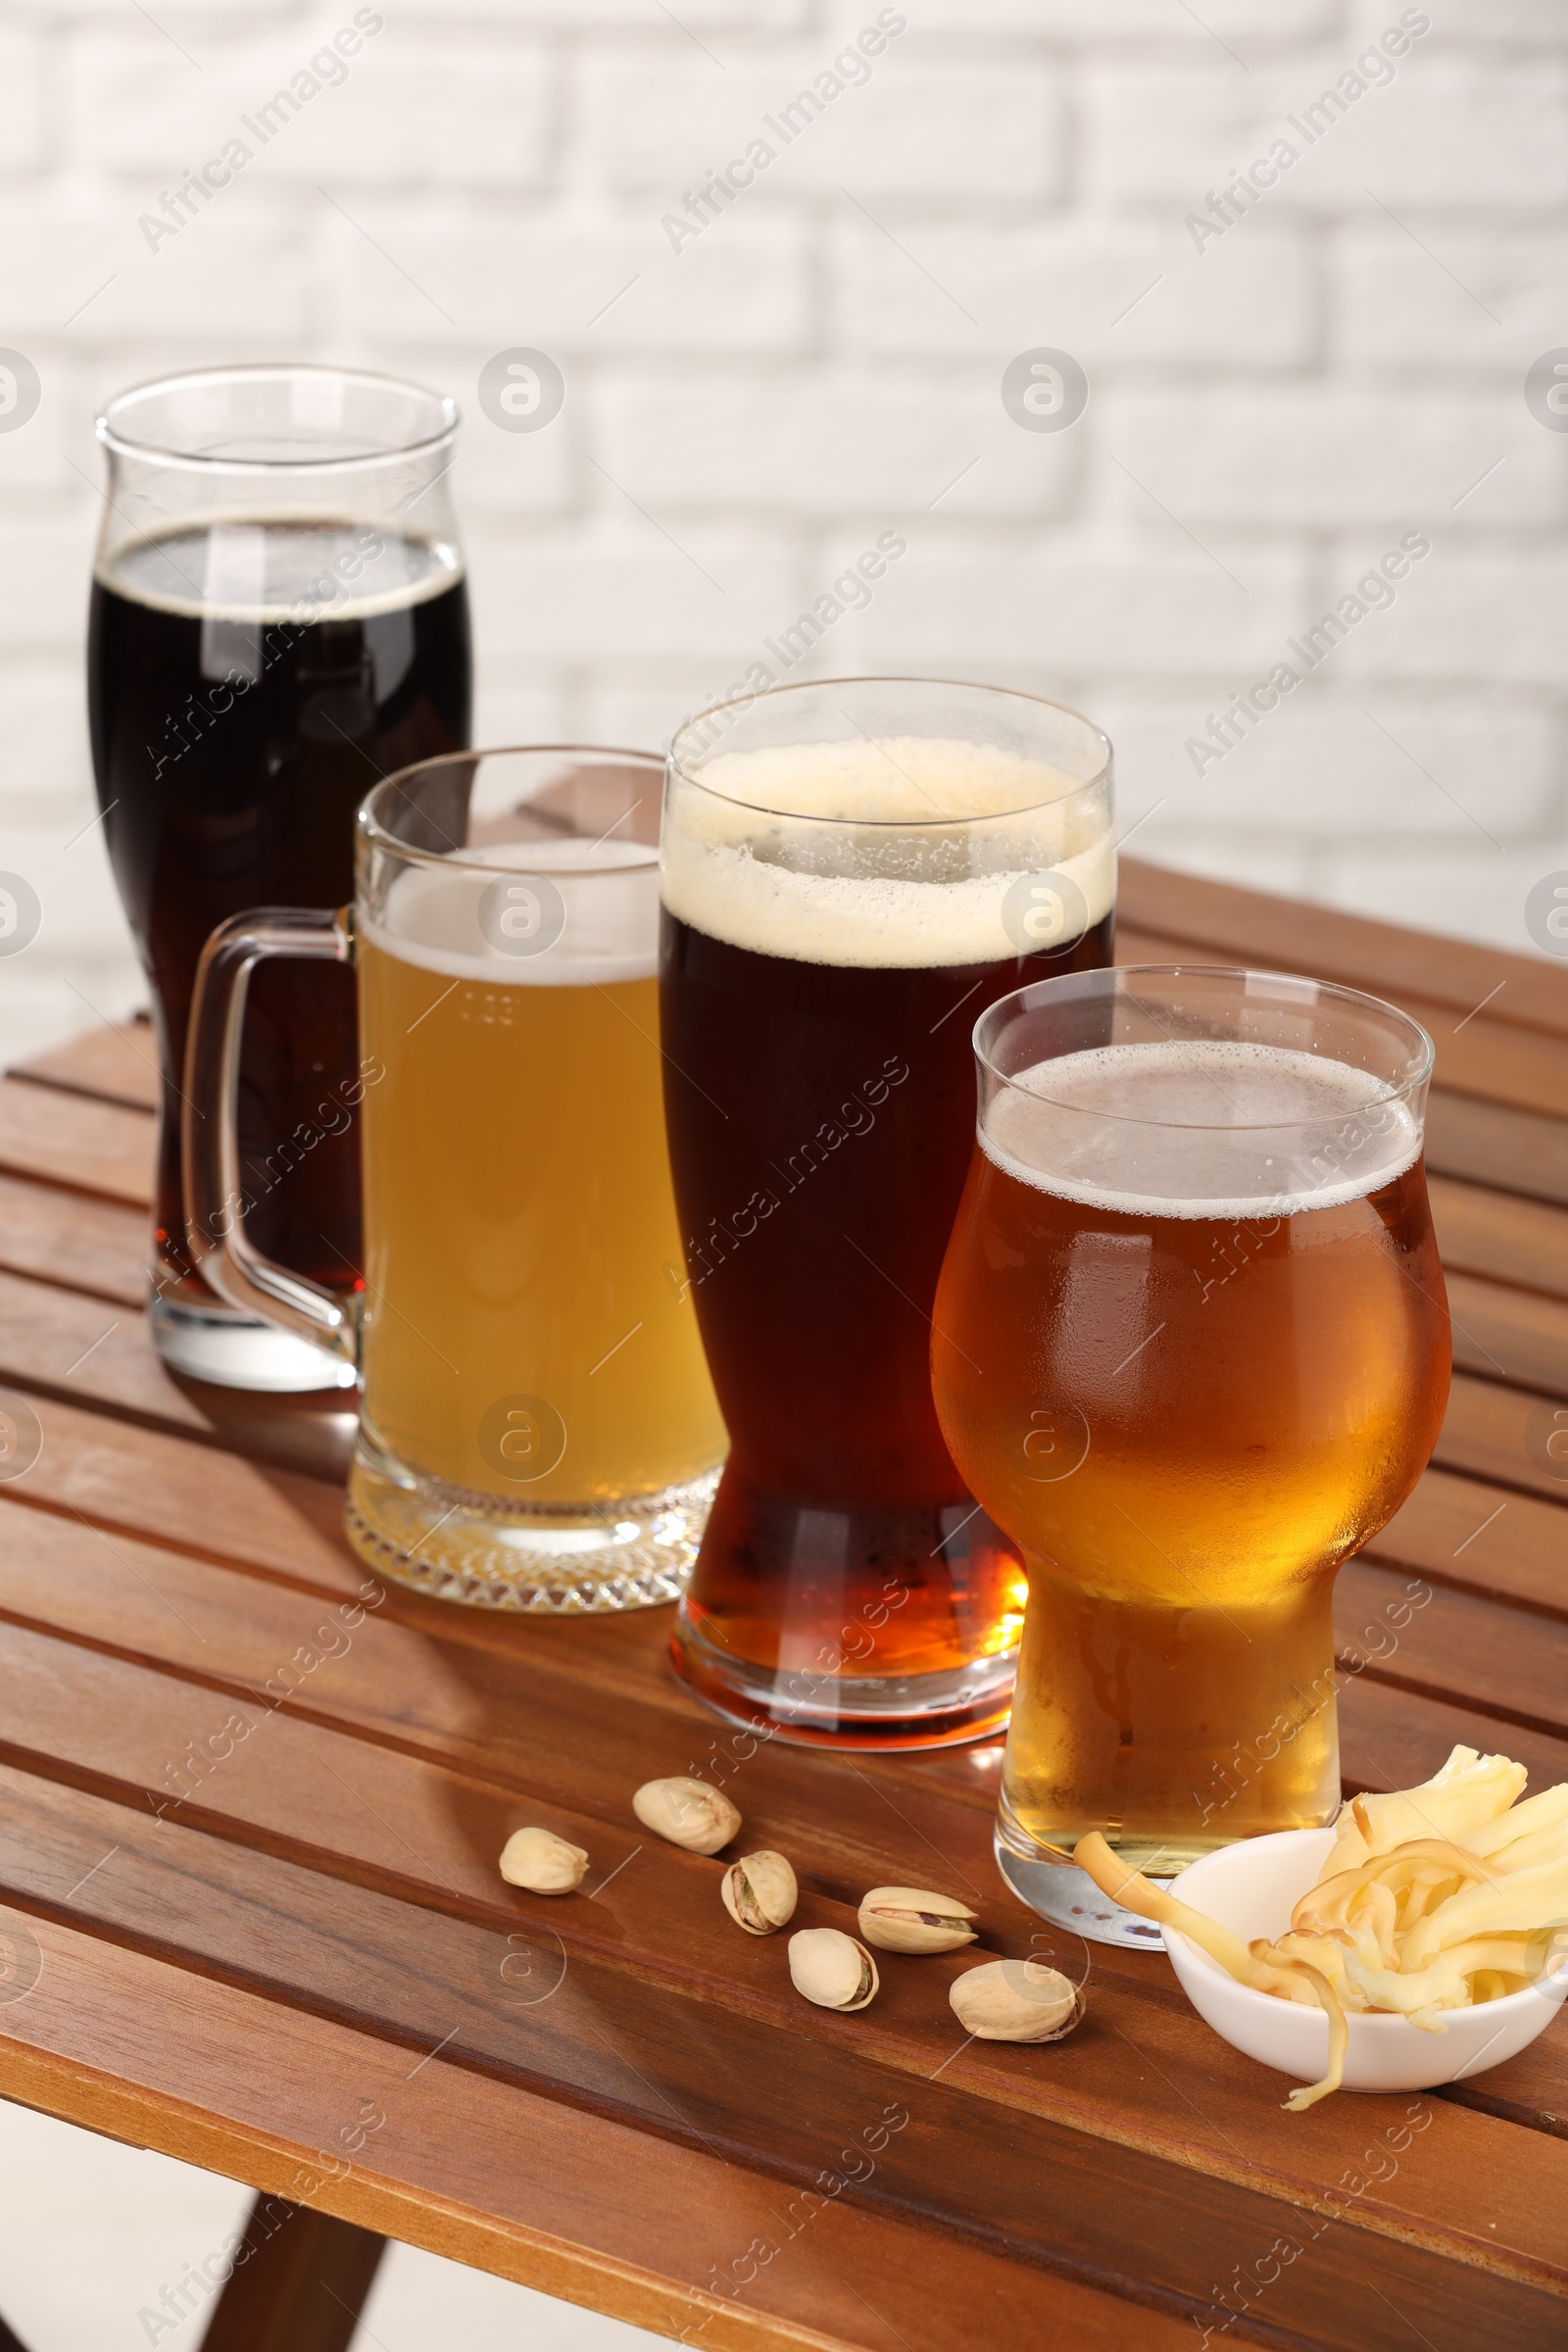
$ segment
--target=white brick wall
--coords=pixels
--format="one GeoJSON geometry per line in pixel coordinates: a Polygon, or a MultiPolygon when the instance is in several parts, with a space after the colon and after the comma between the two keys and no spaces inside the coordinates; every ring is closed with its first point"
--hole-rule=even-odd
{"type": "Polygon", "coordinates": [[[297,355],[403,369],[456,391],[467,414],[459,482],[478,610],[481,731],[494,738],[577,732],[658,743],[884,528],[903,530],[909,551],[815,662],[975,675],[1059,693],[1102,717],[1118,740],[1123,817],[1147,855],[1525,949],[1521,906],[1534,879],[1568,862],[1562,691],[1568,639],[1568,440],[1541,429],[1521,397],[1529,363],[1568,337],[1568,24],[1559,0],[1446,0],[1386,79],[1308,144],[1285,126],[1400,20],[1393,0],[906,0],[907,25],[704,233],[674,253],[660,222],[876,19],[863,0],[386,0],[384,28],[181,235],[149,254],[135,220],[353,17],[350,2],[0,0],[0,343],[24,350],[44,379],[38,415],[0,442],[0,866],[26,873],[45,902],[39,940],[0,967],[4,1059],[140,996],[95,828],[82,722],[80,640],[95,513],[94,405],[118,384],[208,359],[297,355]],[[1197,778],[1183,744],[1408,528],[1434,552],[1250,741],[1197,778]],[[539,436],[502,434],[477,410],[475,377],[494,350],[524,343],[550,350],[566,374],[566,407],[539,436]],[[1060,436],[1020,430],[998,396],[1006,361],[1035,344],[1068,349],[1090,372],[1089,412],[1060,436]],[[1284,135],[1299,160],[1200,253],[1185,218],[1284,135]]]}

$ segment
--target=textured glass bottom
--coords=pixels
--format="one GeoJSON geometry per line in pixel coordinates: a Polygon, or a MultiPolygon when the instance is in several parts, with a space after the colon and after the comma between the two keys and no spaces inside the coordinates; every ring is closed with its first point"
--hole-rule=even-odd
{"type": "Polygon", "coordinates": [[[717,1479],[717,1470],[662,1492],[578,1506],[505,1503],[415,1472],[369,1445],[362,1431],[350,1478],[344,1529],[353,1547],[377,1573],[435,1597],[471,1606],[552,1615],[617,1612],[673,1601],[685,1589],[717,1479]]]}
{"type": "Polygon", "coordinates": [[[357,1380],[353,1365],[305,1340],[220,1303],[191,1305],[155,1293],[148,1303],[155,1348],[164,1363],[184,1376],[218,1386],[272,1394],[294,1394],[354,1389],[357,1380]]]}
{"type": "Polygon", "coordinates": [[[691,1623],[683,1605],[671,1635],[671,1659],[677,1673],[713,1711],[756,1732],[766,1724],[770,1736],[791,1743],[838,1749],[907,1750],[958,1744],[993,1736],[1006,1724],[1016,1665],[1015,1650],[940,1673],[882,1678],[827,1675],[809,1670],[768,1669],[730,1656],[715,1647],[691,1623]]]}
{"type": "MultiPolygon", "coordinates": [[[[1163,1936],[1158,1925],[1122,1907],[1104,1893],[1063,1852],[1039,1844],[1023,1827],[1003,1797],[995,1837],[995,1854],[1004,1883],[1037,1914],[1090,1941],[1135,1949],[1163,1950],[1163,1936]]],[[[1152,1885],[1168,1889],[1176,1872],[1146,1871],[1152,1885]]]]}

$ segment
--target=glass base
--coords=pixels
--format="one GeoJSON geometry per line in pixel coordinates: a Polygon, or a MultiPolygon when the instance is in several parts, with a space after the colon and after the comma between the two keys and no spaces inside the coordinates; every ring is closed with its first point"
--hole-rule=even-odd
{"type": "Polygon", "coordinates": [[[162,1361],[177,1374],[215,1386],[273,1394],[297,1394],[354,1389],[357,1375],[352,1364],[261,1319],[249,1317],[220,1302],[191,1304],[154,1292],[148,1306],[154,1344],[162,1361]]]}
{"type": "MultiPolygon", "coordinates": [[[[1004,1789],[1000,1803],[995,1838],[995,1853],[1002,1876],[1013,1892],[1040,1916],[1090,1941],[1128,1948],[1163,1950],[1163,1935],[1157,1924],[1128,1910],[1103,1893],[1087,1873],[1073,1863],[1067,1850],[1046,1845],[1034,1838],[1013,1812],[1004,1789]]],[[[1166,1890],[1194,1854],[1172,1854],[1166,1869],[1151,1868],[1141,1856],[1139,1866],[1152,1885],[1166,1890]]]]}
{"type": "Polygon", "coordinates": [[[1006,1724],[1016,1667],[1016,1650],[945,1672],[885,1678],[833,1676],[806,1669],[768,1669],[730,1656],[715,1647],[691,1622],[683,1603],[671,1635],[670,1655],[676,1672],[715,1713],[755,1731],[767,1724],[773,1737],[790,1743],[837,1749],[910,1750],[959,1744],[995,1736],[1006,1724]]]}
{"type": "MultiPolygon", "coordinates": [[[[1082,1869],[1062,1859],[1042,1860],[1018,1855],[1005,1843],[999,1829],[995,1841],[996,1857],[1004,1882],[1036,1914],[1091,1942],[1147,1950],[1164,1949],[1162,1931],[1155,1923],[1125,1909],[1104,1894],[1082,1869]]],[[[1147,1874],[1154,1886],[1168,1889],[1172,1880],[1161,1875],[1147,1874]]]]}
{"type": "Polygon", "coordinates": [[[582,1505],[523,1505],[454,1487],[408,1468],[369,1444],[362,1430],[350,1478],[344,1529],[355,1551],[380,1575],[441,1599],[473,1606],[548,1615],[620,1612],[678,1599],[690,1574],[717,1478],[717,1470],[658,1493],[582,1505]]]}

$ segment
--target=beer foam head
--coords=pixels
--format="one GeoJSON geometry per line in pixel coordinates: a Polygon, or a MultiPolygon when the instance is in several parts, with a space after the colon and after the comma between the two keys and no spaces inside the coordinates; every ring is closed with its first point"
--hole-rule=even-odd
{"type": "Polygon", "coordinates": [[[384,953],[437,972],[493,986],[604,986],[655,977],[658,956],[659,884],[655,851],[644,845],[565,839],[466,848],[452,858],[406,865],[394,877],[376,915],[360,917],[360,932],[384,953]]]}
{"type": "Polygon", "coordinates": [[[1044,873],[1064,874],[1075,887],[1084,929],[1102,920],[1113,903],[1115,866],[1108,789],[1002,745],[938,737],[886,735],[730,752],[705,761],[695,779],[676,770],[667,796],[662,849],[663,901],[673,914],[711,937],[754,952],[824,965],[915,968],[992,962],[1020,953],[1003,908],[1009,887],[1044,873]]]}
{"type": "Polygon", "coordinates": [[[218,520],[152,539],[136,537],[111,547],[98,562],[99,583],[138,604],[178,616],[252,626],[369,617],[424,601],[451,586],[461,573],[461,563],[453,547],[368,526],[328,522],[218,520]]]}
{"type": "Polygon", "coordinates": [[[1102,1047],[1037,1063],[998,1090],[981,1116],[978,1141],[996,1165],[1040,1191],[1098,1209],[1141,1217],[1256,1219],[1344,1204],[1393,1182],[1420,1153],[1420,1127],[1408,1101],[1388,1100],[1385,1082],[1369,1071],[1303,1052],[1241,1041],[1180,1040],[1102,1047]]]}

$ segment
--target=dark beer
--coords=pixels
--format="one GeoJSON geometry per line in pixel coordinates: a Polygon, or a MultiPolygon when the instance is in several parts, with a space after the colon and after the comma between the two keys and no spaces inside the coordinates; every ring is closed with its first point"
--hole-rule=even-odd
{"type": "MultiPolygon", "coordinates": [[[[953,1717],[963,1720],[963,1670],[1011,1656],[1024,1598],[1017,1549],[975,1505],[940,1433],[929,1387],[930,1316],[940,1265],[972,1152],[974,1090],[970,1035],[977,1014],[1023,981],[1107,962],[1112,929],[1108,834],[1090,848],[1100,894],[1082,930],[1044,953],[1012,954],[1000,910],[1008,882],[939,826],[923,834],[924,792],[940,774],[944,808],[965,806],[961,746],[899,751],[915,783],[883,803],[909,827],[902,838],[862,840],[847,873],[819,870],[846,858],[797,826],[789,879],[785,906],[778,830],[755,824],[742,865],[731,868],[723,839],[712,871],[678,828],[702,830],[702,811],[667,806],[661,1004],[670,1153],[693,1298],[732,1447],[686,1601],[683,1669],[702,1690],[704,1656],[721,1655],[788,1726],[875,1739],[918,1737],[920,1678],[950,1679],[953,1717]],[[856,1684],[883,1720],[856,1723],[856,1684]]],[[[795,755],[797,774],[820,768],[824,802],[835,746],[812,745],[795,755]]],[[[762,774],[749,788],[778,801],[779,783],[762,774]]],[[[1000,1704],[990,1686],[970,1723],[1000,1704]]],[[[978,833],[991,817],[983,792],[975,802],[978,833]]]]}
{"type": "MultiPolygon", "coordinates": [[[[195,961],[214,925],[254,906],[336,906],[353,899],[353,813],[370,784],[396,767],[469,742],[470,656],[466,582],[453,551],[372,525],[246,521],[124,543],[102,561],[93,584],[89,635],[89,709],[94,764],[110,858],[152,989],[164,1078],[153,1285],[161,1297],[211,1301],[186,1255],[179,1168],[179,1084],[195,961]]],[[[347,969],[273,961],[255,975],[242,1063],[240,1132],[249,1235],[267,1254],[332,1287],[352,1287],[360,1269],[355,987],[347,969]]]]}

